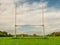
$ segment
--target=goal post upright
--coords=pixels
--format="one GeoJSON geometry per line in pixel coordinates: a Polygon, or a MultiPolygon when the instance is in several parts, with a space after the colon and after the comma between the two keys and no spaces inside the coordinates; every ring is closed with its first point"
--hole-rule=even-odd
{"type": "Polygon", "coordinates": [[[15,0],[14,1],[14,6],[15,12],[14,10],[15,19],[14,30],[14,36],[16,39],[16,13],[17,9],[16,5],[15,0]]]}
{"type": "Polygon", "coordinates": [[[45,0],[42,0],[42,24],[43,36],[44,39],[45,35],[45,29],[44,18],[44,12],[43,1],[45,0]]]}

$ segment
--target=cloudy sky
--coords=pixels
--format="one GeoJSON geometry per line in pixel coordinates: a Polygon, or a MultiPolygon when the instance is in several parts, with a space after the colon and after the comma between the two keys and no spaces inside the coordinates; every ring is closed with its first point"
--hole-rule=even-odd
{"type": "Polygon", "coordinates": [[[30,34],[36,34],[34,33],[39,34],[43,34],[42,26],[32,26],[33,25],[42,25],[42,6],[43,4],[44,16],[45,29],[45,33],[48,34],[55,31],[60,31],[60,0],[0,0],[0,30],[3,31],[7,31],[9,33],[14,33],[14,29],[15,19],[15,5],[16,7],[16,24],[19,25],[27,25],[25,26],[18,26],[16,27],[17,31],[17,33],[21,33],[30,34]],[[30,26],[26,26],[29,25],[30,25],[30,26]]]}

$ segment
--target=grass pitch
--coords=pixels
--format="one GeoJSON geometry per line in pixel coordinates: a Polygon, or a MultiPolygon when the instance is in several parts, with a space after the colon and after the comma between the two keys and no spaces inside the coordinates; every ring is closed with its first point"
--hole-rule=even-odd
{"type": "Polygon", "coordinates": [[[45,39],[38,37],[39,38],[35,37],[22,37],[24,38],[20,37],[16,39],[15,39],[11,37],[0,37],[0,45],[60,45],[60,37],[49,37],[46,39],[45,39]]]}

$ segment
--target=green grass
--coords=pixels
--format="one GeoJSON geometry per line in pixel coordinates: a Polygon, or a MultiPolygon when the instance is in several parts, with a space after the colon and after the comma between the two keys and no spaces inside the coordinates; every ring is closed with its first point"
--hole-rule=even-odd
{"type": "Polygon", "coordinates": [[[29,37],[19,38],[15,39],[11,37],[0,37],[0,45],[60,45],[60,37],[50,37],[46,39],[43,39],[39,37],[29,37]]]}

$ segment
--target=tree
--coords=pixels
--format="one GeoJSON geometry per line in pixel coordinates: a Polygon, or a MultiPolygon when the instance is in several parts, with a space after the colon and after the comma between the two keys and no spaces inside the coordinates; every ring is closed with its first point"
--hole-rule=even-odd
{"type": "Polygon", "coordinates": [[[8,34],[6,31],[0,31],[0,37],[4,37],[9,35],[8,34]]]}
{"type": "Polygon", "coordinates": [[[6,36],[8,35],[7,32],[3,31],[2,34],[6,36]]]}
{"type": "Polygon", "coordinates": [[[38,36],[35,34],[33,34],[33,36],[38,36]]]}
{"type": "Polygon", "coordinates": [[[51,36],[60,36],[60,32],[54,32],[49,35],[51,36]]]}

